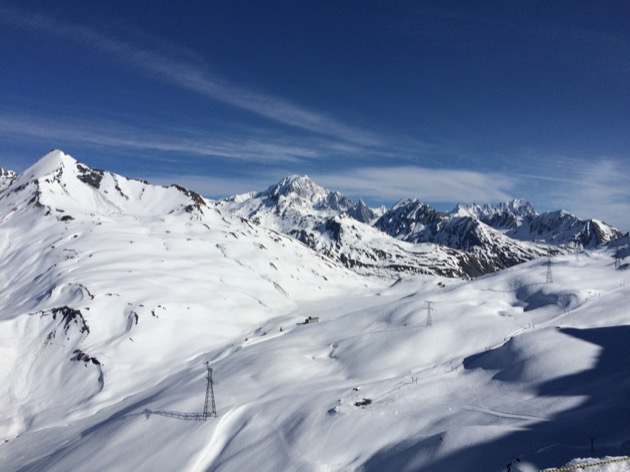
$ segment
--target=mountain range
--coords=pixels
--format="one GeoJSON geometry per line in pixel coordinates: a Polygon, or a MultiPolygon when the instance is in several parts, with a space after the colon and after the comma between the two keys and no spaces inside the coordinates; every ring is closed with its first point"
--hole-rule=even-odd
{"type": "Polygon", "coordinates": [[[91,168],[53,150],[35,166],[37,172],[50,174],[46,179],[38,179],[32,169],[18,176],[14,172],[2,170],[0,179],[6,203],[20,197],[25,190],[33,194],[28,203],[47,207],[48,213],[71,212],[77,205],[94,204],[112,211],[149,215],[155,212],[197,212],[221,210],[249,219],[253,224],[285,234],[300,241],[318,253],[361,273],[414,273],[435,274],[450,277],[476,277],[551,254],[595,247],[620,237],[620,231],[598,220],[582,220],[562,210],[538,214],[528,201],[515,200],[494,205],[460,204],[451,212],[440,212],[417,199],[401,200],[391,208],[370,208],[361,200],[356,203],[338,192],[324,189],[306,176],[290,176],[261,192],[238,195],[214,202],[178,185],[164,188],[91,168]],[[94,190],[88,201],[78,194],[81,182],[94,190]]]}
{"type": "Polygon", "coordinates": [[[322,188],[306,177],[289,177],[266,190],[213,201],[178,185],[159,186],[92,168],[55,149],[21,173],[0,171],[0,467],[1,471],[184,470],[195,472],[256,470],[355,471],[501,471],[507,468],[528,472],[592,461],[618,460],[627,454],[630,428],[626,409],[630,380],[627,313],[629,237],[597,220],[581,220],[562,211],[538,214],[528,202],[516,201],[495,205],[459,205],[451,212],[440,212],[417,200],[403,200],[391,208],[373,208],[322,188]]]}
{"type": "Polygon", "coordinates": [[[437,274],[452,277],[476,277],[554,253],[574,251],[582,247],[592,248],[622,236],[620,231],[598,220],[582,220],[564,211],[537,213],[529,202],[516,200],[495,205],[458,205],[452,212],[441,212],[416,199],[404,199],[391,208],[370,209],[362,200],[356,203],[337,192],[324,189],[305,176],[291,176],[261,192],[234,196],[217,202],[218,207],[247,218],[258,224],[294,237],[313,249],[361,273],[388,272],[437,274]]]}

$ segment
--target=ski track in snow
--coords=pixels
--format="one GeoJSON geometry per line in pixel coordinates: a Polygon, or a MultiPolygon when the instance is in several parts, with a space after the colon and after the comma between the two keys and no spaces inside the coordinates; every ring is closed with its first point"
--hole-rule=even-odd
{"type": "Polygon", "coordinates": [[[548,418],[519,414],[510,413],[477,406],[471,405],[462,407],[465,409],[471,411],[475,411],[483,413],[501,418],[505,418],[526,421],[548,421],[548,418]]]}

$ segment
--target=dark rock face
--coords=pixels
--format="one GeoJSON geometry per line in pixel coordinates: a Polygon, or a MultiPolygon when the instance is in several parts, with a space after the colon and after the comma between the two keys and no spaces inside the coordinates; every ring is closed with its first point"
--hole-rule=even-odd
{"type": "Polygon", "coordinates": [[[460,217],[461,212],[453,213],[438,212],[431,207],[416,200],[408,200],[400,203],[384,214],[376,221],[375,226],[393,237],[412,243],[431,243],[465,252],[466,256],[460,256],[460,267],[467,276],[474,277],[506,268],[545,255],[545,250],[521,243],[506,237],[477,218],[468,214],[460,217]]]}
{"type": "Polygon", "coordinates": [[[99,189],[102,180],[104,175],[104,171],[90,168],[81,164],[77,164],[77,169],[79,172],[77,178],[83,182],[95,188],[95,189],[99,189]]]}
{"type": "Polygon", "coordinates": [[[557,245],[578,244],[584,247],[592,248],[621,237],[622,233],[618,230],[605,223],[595,220],[582,220],[571,214],[561,210],[527,217],[519,227],[507,232],[506,235],[514,239],[531,241],[542,240],[549,244],[557,245]]]}
{"type": "Polygon", "coordinates": [[[347,212],[349,216],[360,222],[365,223],[369,223],[375,218],[376,214],[373,210],[368,207],[361,199],[355,207],[349,209],[347,212]]]}
{"type": "Polygon", "coordinates": [[[416,199],[406,200],[400,202],[380,217],[374,224],[375,227],[392,236],[398,238],[411,242],[426,242],[430,239],[429,235],[437,231],[436,225],[444,218],[446,214],[438,211],[416,199]]]}
{"type": "Polygon", "coordinates": [[[89,334],[90,330],[80,310],[74,309],[66,306],[51,309],[50,313],[55,321],[59,315],[66,335],[71,326],[75,325],[81,334],[89,334]]]}
{"type": "Polygon", "coordinates": [[[186,188],[176,184],[170,186],[175,188],[181,192],[194,202],[185,207],[185,211],[188,213],[193,213],[195,210],[201,212],[203,211],[202,208],[207,206],[204,198],[199,194],[186,188]]]}
{"type": "Polygon", "coordinates": [[[73,352],[74,356],[71,360],[76,361],[82,361],[86,363],[92,363],[92,364],[100,366],[101,364],[99,360],[94,357],[90,356],[81,350],[77,349],[73,352]]]}

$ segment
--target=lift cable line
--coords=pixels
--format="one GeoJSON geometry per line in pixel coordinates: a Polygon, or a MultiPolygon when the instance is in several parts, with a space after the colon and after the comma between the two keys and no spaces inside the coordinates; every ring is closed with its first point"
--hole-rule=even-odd
{"type": "Polygon", "coordinates": [[[206,362],[207,371],[207,386],[204,406],[203,417],[204,421],[210,416],[217,417],[216,406],[213,386],[214,384],[212,376],[213,369],[210,367],[209,362],[206,362]],[[211,410],[209,413],[209,404],[211,401],[211,410]]]}

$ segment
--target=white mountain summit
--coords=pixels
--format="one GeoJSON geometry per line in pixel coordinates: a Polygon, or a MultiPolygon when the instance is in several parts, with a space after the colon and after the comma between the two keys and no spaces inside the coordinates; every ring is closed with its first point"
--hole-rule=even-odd
{"type": "Polygon", "coordinates": [[[78,162],[71,157],[58,150],[53,150],[12,180],[1,196],[6,202],[26,203],[46,208],[50,213],[97,213],[101,215],[110,215],[121,214],[139,216],[159,215],[184,211],[200,211],[206,204],[202,197],[179,186],[162,187],[150,185],[146,182],[126,178],[105,171],[93,169],[78,162]]]}

